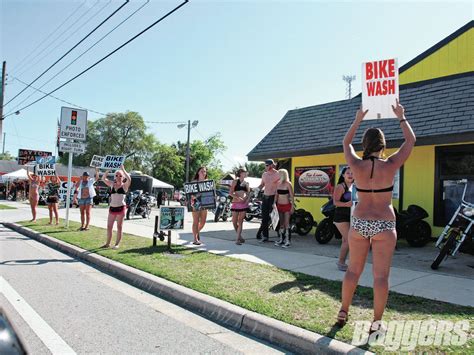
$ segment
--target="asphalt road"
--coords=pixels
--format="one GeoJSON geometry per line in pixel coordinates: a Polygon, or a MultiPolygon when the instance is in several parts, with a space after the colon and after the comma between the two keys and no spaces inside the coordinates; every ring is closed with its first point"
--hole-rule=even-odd
{"type": "Polygon", "coordinates": [[[167,354],[278,354],[284,351],[220,326],[195,314],[115,279],[89,266],[8,229],[0,226],[0,305],[6,312],[11,321],[17,329],[31,354],[67,353],[136,354],[152,353],[167,354]]]}

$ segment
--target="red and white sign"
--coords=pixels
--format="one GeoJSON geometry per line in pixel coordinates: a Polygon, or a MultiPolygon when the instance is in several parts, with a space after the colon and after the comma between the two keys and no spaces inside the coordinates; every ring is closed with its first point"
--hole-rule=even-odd
{"type": "Polygon", "coordinates": [[[396,58],[391,59],[362,63],[362,106],[364,110],[369,110],[364,119],[397,118],[393,112],[392,105],[396,105],[396,101],[399,97],[399,82],[398,63],[396,58]]]}

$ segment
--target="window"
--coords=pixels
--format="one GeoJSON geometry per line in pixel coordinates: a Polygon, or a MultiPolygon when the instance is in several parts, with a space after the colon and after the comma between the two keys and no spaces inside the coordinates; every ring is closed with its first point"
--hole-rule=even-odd
{"type": "MultiPolygon", "coordinates": [[[[459,180],[466,179],[472,182],[474,181],[474,144],[461,145],[435,148],[435,158],[436,162],[435,169],[434,217],[434,225],[439,226],[445,226],[459,205],[464,186],[459,180]]],[[[471,189],[464,199],[470,202],[474,202],[474,194],[471,189]]]]}

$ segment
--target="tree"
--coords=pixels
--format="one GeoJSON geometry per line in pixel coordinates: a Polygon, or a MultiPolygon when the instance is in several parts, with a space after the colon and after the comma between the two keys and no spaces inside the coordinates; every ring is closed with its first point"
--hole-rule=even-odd
{"type": "MultiPolygon", "coordinates": [[[[248,171],[248,176],[250,177],[254,177],[261,178],[262,175],[265,169],[265,167],[264,163],[250,162],[246,162],[244,165],[246,170],[248,171]]],[[[240,167],[241,169],[241,165],[237,165],[232,168],[232,172],[235,174],[240,167]]]]}
{"type": "Polygon", "coordinates": [[[15,159],[8,151],[4,153],[0,153],[0,160],[15,160],[15,159]]]}
{"type": "Polygon", "coordinates": [[[151,159],[152,170],[151,175],[158,179],[178,187],[182,186],[184,179],[184,164],[185,158],[179,155],[175,145],[157,144],[153,155],[151,159]]]}

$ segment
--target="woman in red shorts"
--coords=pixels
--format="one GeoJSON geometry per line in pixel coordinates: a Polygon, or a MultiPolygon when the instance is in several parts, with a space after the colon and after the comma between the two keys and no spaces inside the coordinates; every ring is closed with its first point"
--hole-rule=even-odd
{"type": "Polygon", "coordinates": [[[275,244],[276,246],[280,246],[287,249],[290,245],[290,238],[289,227],[290,217],[294,210],[294,198],[293,187],[289,179],[288,171],[285,169],[278,170],[280,180],[277,187],[277,191],[275,197],[276,205],[279,215],[280,227],[278,233],[280,238],[275,244]]]}

